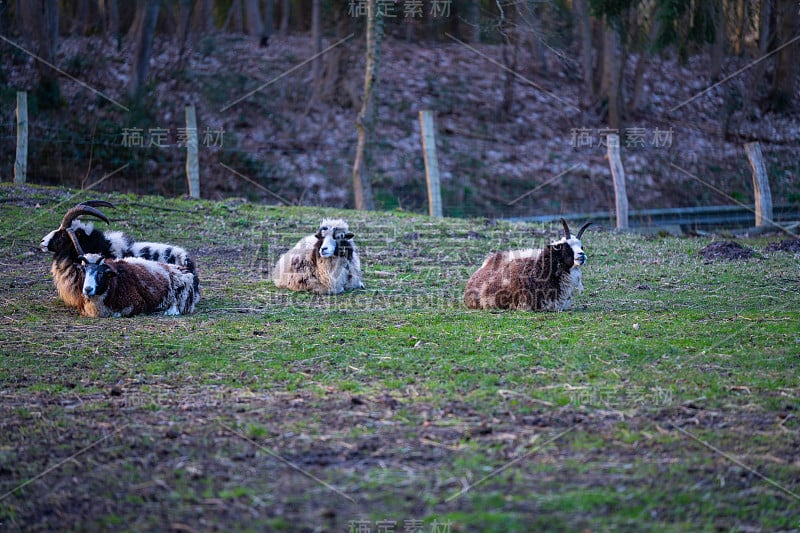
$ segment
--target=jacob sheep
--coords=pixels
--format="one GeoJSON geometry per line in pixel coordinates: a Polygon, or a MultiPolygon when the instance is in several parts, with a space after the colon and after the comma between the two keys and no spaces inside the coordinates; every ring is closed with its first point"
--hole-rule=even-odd
{"type": "Polygon", "coordinates": [[[581,292],[583,288],[580,267],[587,261],[580,239],[590,222],[583,225],[575,236],[571,235],[566,221],[562,218],[564,237],[540,249],[532,249],[498,252],[490,255],[466,283],[465,302],[467,307],[475,309],[508,309],[558,311],[566,310],[571,306],[574,292],[581,292]]]}
{"type": "Polygon", "coordinates": [[[319,294],[337,294],[347,290],[363,288],[360,260],[353,238],[354,234],[350,232],[347,223],[340,219],[323,219],[316,234],[304,237],[290,250],[280,257],[275,267],[273,277],[276,286],[297,291],[309,291],[319,294]]]}
{"type": "Polygon", "coordinates": [[[119,317],[163,312],[166,316],[192,313],[199,298],[199,285],[197,277],[185,267],[133,257],[118,259],[107,259],[100,254],[92,253],[84,254],[73,231],[68,228],[67,233],[73,240],[84,274],[81,288],[82,300],[78,308],[82,315],[92,317],[119,317]]]}
{"type": "Polygon", "coordinates": [[[98,253],[108,258],[139,257],[150,260],[184,266],[195,272],[195,264],[185,249],[171,244],[154,242],[138,242],[121,231],[103,231],[95,230],[91,222],[85,223],[77,218],[82,215],[91,215],[99,218],[108,224],[110,220],[96,207],[107,207],[114,208],[113,204],[100,200],[89,200],[78,204],[69,210],[65,215],[59,228],[48,233],[41,241],[40,248],[44,251],[50,251],[57,255],[66,253],[72,255],[76,254],[71,240],[66,233],[67,227],[72,229],[86,253],[98,253]]]}
{"type": "Polygon", "coordinates": [[[182,248],[168,244],[149,242],[136,242],[130,237],[119,231],[104,232],[95,230],[91,222],[86,223],[78,220],[79,216],[94,216],[107,223],[111,222],[97,207],[114,207],[111,203],[99,200],[91,200],[80,203],[67,211],[59,228],[52,231],[41,240],[40,249],[54,253],[51,270],[58,293],[66,305],[73,307],[80,307],[84,301],[81,290],[83,282],[83,269],[72,236],[76,238],[82,250],[86,253],[95,253],[107,258],[120,259],[124,257],[137,257],[186,267],[189,271],[194,273],[195,269],[194,263],[187,252],[182,248]]]}

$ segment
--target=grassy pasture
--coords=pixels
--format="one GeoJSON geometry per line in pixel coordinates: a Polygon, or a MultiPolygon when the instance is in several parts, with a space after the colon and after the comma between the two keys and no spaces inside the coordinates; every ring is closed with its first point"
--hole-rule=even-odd
{"type": "Polygon", "coordinates": [[[276,208],[234,200],[216,202],[110,195],[112,227],[139,238],[180,243],[196,256],[203,293],[194,316],[84,319],[58,301],[49,272],[50,258],[37,250],[40,238],[58,225],[67,207],[98,194],[3,184],[0,195],[0,529],[251,531],[569,531],[799,530],[800,521],[800,257],[763,249],[775,237],[741,241],[758,252],[752,260],[705,262],[698,252],[711,239],[626,235],[590,227],[583,240],[589,259],[583,271],[586,290],[569,313],[484,312],[465,309],[461,300],[465,282],[490,250],[540,245],[557,236],[558,227],[479,220],[437,220],[405,213],[368,213],[309,208],[276,208]],[[329,215],[344,216],[357,234],[368,289],[329,298],[275,289],[269,274],[277,257],[329,215]]]}

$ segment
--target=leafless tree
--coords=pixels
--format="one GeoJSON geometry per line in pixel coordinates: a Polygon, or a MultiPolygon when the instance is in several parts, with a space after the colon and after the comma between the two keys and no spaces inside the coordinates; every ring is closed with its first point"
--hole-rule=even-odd
{"type": "Polygon", "coordinates": [[[279,27],[279,31],[283,36],[288,32],[289,20],[290,18],[291,4],[290,0],[281,0],[281,18],[279,27]]]}
{"type": "MultiPolygon", "coordinates": [[[[773,107],[779,110],[785,109],[791,106],[793,100],[797,100],[797,93],[794,89],[795,83],[800,72],[800,63],[797,58],[800,54],[800,42],[795,42],[781,49],[777,54],[777,61],[770,100],[773,107]]],[[[798,36],[798,22],[800,18],[800,8],[795,0],[776,0],[777,38],[776,42],[777,46],[785,45],[798,36]]]]}
{"type": "Polygon", "coordinates": [[[263,22],[260,11],[259,0],[245,0],[244,6],[245,28],[247,35],[256,36],[260,37],[263,33],[263,22]]]}
{"type": "Polygon", "coordinates": [[[59,5],[57,0],[30,0],[17,3],[22,21],[22,28],[23,34],[30,43],[40,61],[36,62],[40,77],[38,90],[40,106],[45,107],[58,107],[60,100],[60,86],[57,74],[47,63],[54,64],[58,45],[59,5]]]}
{"type": "Polygon", "coordinates": [[[604,19],[603,30],[603,48],[602,75],[600,89],[600,98],[607,104],[607,122],[611,128],[617,129],[621,127],[623,110],[622,87],[622,80],[623,62],[621,56],[622,54],[619,31],[604,19]]]}
{"type": "Polygon", "coordinates": [[[574,0],[574,8],[578,22],[581,39],[581,63],[583,72],[584,90],[582,100],[585,105],[589,105],[594,99],[594,57],[593,59],[594,48],[592,44],[592,35],[591,22],[588,7],[588,0],[574,0]]]}
{"type": "Polygon", "coordinates": [[[367,0],[366,55],[365,67],[364,90],[361,108],[356,119],[358,138],[353,174],[353,184],[356,210],[369,210],[374,209],[374,202],[372,194],[370,178],[367,167],[368,151],[371,136],[374,130],[375,91],[379,78],[380,61],[381,57],[382,21],[377,11],[377,0],[367,0]]]}
{"type": "Polygon", "coordinates": [[[146,81],[149,68],[149,63],[152,51],[152,46],[159,10],[159,0],[137,0],[137,11],[138,27],[135,34],[135,52],[128,92],[130,97],[135,100],[139,99],[146,81]]]}

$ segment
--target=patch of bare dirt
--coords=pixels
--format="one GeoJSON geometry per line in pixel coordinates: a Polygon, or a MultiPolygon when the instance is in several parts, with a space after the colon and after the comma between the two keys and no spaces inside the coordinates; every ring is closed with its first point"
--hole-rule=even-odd
{"type": "Polygon", "coordinates": [[[770,243],[770,244],[766,246],[765,250],[769,252],[778,251],[791,252],[796,253],[800,253],[800,238],[794,237],[796,238],[785,239],[779,242],[770,243]]]}
{"type": "Polygon", "coordinates": [[[734,241],[715,241],[700,250],[700,253],[706,261],[725,260],[733,261],[750,259],[754,255],[754,251],[750,248],[744,246],[734,241]]]}

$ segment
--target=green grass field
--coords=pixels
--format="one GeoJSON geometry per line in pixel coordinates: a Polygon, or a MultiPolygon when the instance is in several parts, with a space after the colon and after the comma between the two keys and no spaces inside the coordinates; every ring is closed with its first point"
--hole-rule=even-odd
{"type": "Polygon", "coordinates": [[[565,314],[470,311],[462,303],[464,284],[490,250],[538,246],[558,236],[559,227],[476,220],[436,219],[399,212],[371,213],[309,208],[276,208],[234,200],[214,202],[98,194],[3,184],[0,189],[0,530],[358,531],[798,531],[800,519],[800,257],[763,249],[777,237],[740,241],[757,251],[752,260],[705,262],[698,252],[711,238],[646,237],[591,227],[582,238],[589,260],[583,271],[585,291],[565,314]],[[84,318],[58,300],[49,270],[50,258],[37,245],[74,203],[97,196],[115,203],[110,225],[142,240],[161,240],[185,246],[196,257],[203,295],[195,314],[186,317],[84,318]],[[345,217],[357,236],[367,289],[330,298],[275,289],[269,275],[278,256],[330,214],[345,217]]]}

